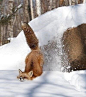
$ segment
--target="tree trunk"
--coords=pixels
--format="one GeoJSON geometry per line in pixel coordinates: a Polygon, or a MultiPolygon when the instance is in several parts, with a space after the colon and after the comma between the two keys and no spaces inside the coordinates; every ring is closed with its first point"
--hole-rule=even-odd
{"type": "Polygon", "coordinates": [[[30,0],[28,0],[28,11],[30,22],[32,18],[31,17],[31,11],[30,4],[30,0]]]}
{"type": "Polygon", "coordinates": [[[72,0],[69,0],[69,5],[72,5],[72,0]]]}
{"type": "Polygon", "coordinates": [[[32,19],[34,19],[34,13],[33,4],[33,0],[30,0],[30,1],[31,13],[32,19]]]}
{"type": "Polygon", "coordinates": [[[69,4],[69,0],[65,0],[65,4],[63,5],[68,6],[69,4]]]}
{"type": "MultiPolygon", "coordinates": [[[[8,24],[8,29],[9,37],[12,38],[13,38],[13,19],[12,17],[8,24]]],[[[14,0],[9,0],[8,3],[8,13],[11,14],[12,14],[12,12],[14,0]]]]}
{"type": "Polygon", "coordinates": [[[86,0],[83,0],[83,3],[86,3],[86,0]]]}
{"type": "Polygon", "coordinates": [[[52,4],[53,0],[50,0],[50,4],[49,9],[52,10],[52,4]]]}
{"type": "Polygon", "coordinates": [[[3,41],[3,27],[1,25],[1,30],[0,28],[1,32],[0,35],[1,33],[0,41],[0,45],[4,44],[2,43],[3,41]]]}
{"type": "Polygon", "coordinates": [[[41,14],[41,4],[40,0],[36,0],[36,4],[37,10],[37,15],[40,16],[41,14]]]}
{"type": "Polygon", "coordinates": [[[78,0],[75,0],[75,3],[78,4],[78,0]]]}
{"type": "Polygon", "coordinates": [[[28,7],[29,3],[28,0],[24,0],[24,14],[25,18],[24,22],[29,22],[30,21],[30,17],[28,11],[28,7]]]}
{"type": "Polygon", "coordinates": [[[63,6],[64,0],[60,0],[59,5],[62,6],[63,6]]]}

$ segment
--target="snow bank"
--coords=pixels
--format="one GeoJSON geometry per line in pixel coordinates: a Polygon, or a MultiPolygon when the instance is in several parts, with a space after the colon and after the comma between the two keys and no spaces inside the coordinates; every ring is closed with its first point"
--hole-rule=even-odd
{"type": "Polygon", "coordinates": [[[76,90],[80,91],[84,91],[86,94],[86,70],[81,70],[83,71],[74,71],[70,73],[64,73],[64,76],[67,81],[72,85],[75,86],[76,90]]]}
{"type": "Polygon", "coordinates": [[[23,30],[18,36],[11,41],[11,43],[6,44],[0,47],[0,70],[16,70],[14,69],[18,70],[18,68],[19,68],[23,69],[25,66],[25,61],[24,63],[25,58],[28,53],[29,51],[30,53],[30,50],[27,45],[26,42],[23,32],[23,30]]]}

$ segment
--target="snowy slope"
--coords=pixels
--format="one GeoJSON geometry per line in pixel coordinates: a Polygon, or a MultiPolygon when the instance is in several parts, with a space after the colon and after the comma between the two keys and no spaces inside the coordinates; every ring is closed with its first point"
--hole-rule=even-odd
{"type": "Polygon", "coordinates": [[[42,76],[37,78],[32,81],[28,81],[20,82],[20,81],[16,79],[16,77],[18,74],[18,72],[16,71],[0,71],[0,97],[86,97],[86,92],[81,91],[77,91],[74,87],[75,86],[70,85],[64,78],[63,73],[56,71],[48,72],[48,71],[43,73],[43,75],[42,76]]]}
{"type": "Polygon", "coordinates": [[[28,53],[29,51],[30,53],[30,50],[25,41],[26,41],[24,36],[23,31],[21,33],[22,35],[19,34],[17,37],[18,38],[13,39],[12,42],[7,44],[0,47],[0,70],[8,70],[6,69],[11,70],[16,70],[14,69],[18,70],[18,68],[21,68],[19,67],[24,68],[25,66],[25,61],[24,63],[25,59],[25,58],[28,53]]]}
{"type": "Polygon", "coordinates": [[[17,97],[46,97],[44,96],[53,97],[85,97],[86,93],[86,70],[82,71],[78,71],[70,73],[65,73],[57,72],[61,70],[60,69],[62,62],[61,63],[62,51],[61,38],[65,30],[70,27],[75,27],[81,24],[82,23],[86,23],[86,4],[80,4],[82,5],[71,6],[58,8],[53,10],[53,11],[48,12],[41,16],[33,20],[29,23],[33,29],[38,38],[40,42],[40,45],[43,49],[44,45],[45,45],[49,44],[49,40],[52,44],[52,40],[56,42],[56,48],[52,49],[52,51],[48,50],[48,53],[45,49],[44,52],[44,53],[48,59],[45,64],[44,66],[44,70],[58,70],[56,71],[44,72],[42,76],[38,78],[33,81],[25,81],[24,83],[20,83],[16,78],[17,74],[18,76],[18,71],[13,71],[13,70],[24,69],[25,65],[24,61],[26,56],[30,51],[30,50],[26,43],[25,37],[22,30],[20,33],[17,37],[18,38],[13,39],[11,43],[4,45],[0,47],[0,70],[10,70],[12,71],[0,71],[0,97],[10,97],[8,96],[17,97]]]}
{"type": "Polygon", "coordinates": [[[70,73],[64,73],[64,78],[72,85],[79,91],[81,91],[85,92],[86,95],[86,70],[82,70],[80,71],[74,71],[70,73]]]}

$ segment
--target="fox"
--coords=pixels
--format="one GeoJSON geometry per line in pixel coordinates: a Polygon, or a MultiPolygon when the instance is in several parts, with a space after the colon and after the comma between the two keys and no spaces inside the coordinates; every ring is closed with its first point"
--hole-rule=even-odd
{"type": "Polygon", "coordinates": [[[17,77],[20,81],[27,80],[32,80],[37,77],[41,75],[43,72],[44,57],[38,44],[38,40],[33,31],[29,25],[25,23],[22,23],[22,28],[24,32],[26,39],[27,43],[29,46],[31,50],[31,51],[26,57],[25,62],[26,66],[25,64],[25,69],[23,73],[22,70],[19,69],[19,75],[17,77]]]}
{"type": "Polygon", "coordinates": [[[26,64],[24,72],[22,72],[19,68],[19,76],[16,77],[20,80],[24,79],[22,80],[26,79],[29,80],[33,80],[35,78],[39,76],[43,73],[43,63],[44,65],[43,55],[40,50],[41,49],[36,49],[38,50],[32,50],[27,56],[25,60],[25,64],[26,64]]]}

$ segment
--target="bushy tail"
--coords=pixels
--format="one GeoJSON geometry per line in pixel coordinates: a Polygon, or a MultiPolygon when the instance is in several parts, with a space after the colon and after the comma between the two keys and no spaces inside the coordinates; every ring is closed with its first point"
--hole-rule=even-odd
{"type": "Polygon", "coordinates": [[[30,50],[36,50],[38,48],[38,44],[39,42],[34,32],[30,26],[29,27],[28,23],[23,23],[22,21],[21,25],[22,29],[24,32],[28,46],[32,49],[30,50]]]}

